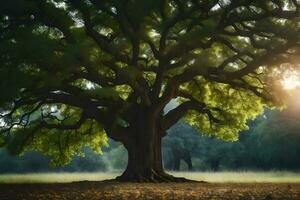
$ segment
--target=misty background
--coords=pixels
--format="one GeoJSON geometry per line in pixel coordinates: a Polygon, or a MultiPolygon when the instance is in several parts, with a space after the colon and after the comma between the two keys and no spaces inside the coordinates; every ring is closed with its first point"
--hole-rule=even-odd
{"type": "MultiPolygon", "coordinates": [[[[168,170],[177,171],[228,171],[251,170],[279,170],[300,171],[300,110],[298,104],[290,104],[288,108],[281,112],[277,110],[266,110],[264,114],[256,118],[255,120],[248,123],[250,129],[241,133],[238,141],[234,142],[226,142],[213,137],[204,136],[195,129],[183,121],[180,121],[168,131],[169,133],[163,140],[162,150],[164,167],[168,170]]],[[[71,163],[63,167],[57,168],[49,167],[50,158],[42,155],[36,152],[28,152],[20,156],[12,156],[4,149],[0,149],[0,173],[16,173],[39,172],[70,172],[121,171],[125,169],[127,162],[127,153],[122,144],[109,140],[109,146],[104,148],[102,155],[95,154],[88,148],[83,149],[84,157],[74,157],[71,163]]],[[[166,107],[166,112],[177,105],[174,101],[166,107]]]]}

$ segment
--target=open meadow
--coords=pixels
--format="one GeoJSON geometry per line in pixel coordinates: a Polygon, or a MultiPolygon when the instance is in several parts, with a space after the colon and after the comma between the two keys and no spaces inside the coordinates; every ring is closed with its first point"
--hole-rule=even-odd
{"type": "Polygon", "coordinates": [[[219,172],[215,173],[203,172],[183,172],[177,173],[173,172],[172,175],[179,176],[199,181],[205,181],[207,182],[177,183],[143,183],[139,184],[135,183],[122,183],[105,179],[113,179],[119,173],[57,173],[25,174],[19,175],[15,174],[7,175],[0,175],[0,200],[25,199],[25,200],[38,199],[70,199],[74,200],[87,199],[180,199],[262,199],[266,200],[277,199],[300,199],[300,174],[289,172],[219,172]]]}
{"type": "MultiPolygon", "coordinates": [[[[168,172],[177,177],[184,177],[191,180],[202,181],[213,183],[300,183],[300,173],[290,172],[284,171],[262,172],[253,172],[245,171],[243,172],[168,172]]],[[[65,183],[85,181],[101,181],[106,180],[113,179],[121,173],[119,172],[112,172],[104,173],[106,172],[90,173],[77,173],[39,173],[17,174],[6,174],[0,175],[0,183],[61,183],[65,183]]]]}

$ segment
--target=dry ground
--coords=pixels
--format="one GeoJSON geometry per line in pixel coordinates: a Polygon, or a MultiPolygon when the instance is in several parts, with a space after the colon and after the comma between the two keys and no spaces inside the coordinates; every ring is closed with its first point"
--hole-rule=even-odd
{"type": "Polygon", "coordinates": [[[128,199],[132,200],[137,199],[150,199],[154,200],[165,199],[188,199],[226,199],[230,200],[239,199],[243,200],[252,199],[270,200],[275,199],[286,199],[284,200],[300,199],[300,183],[294,183],[289,184],[285,183],[162,183],[158,184],[146,183],[141,184],[129,183],[120,183],[112,181],[81,181],[83,182],[65,183],[49,183],[43,184],[39,183],[31,184],[0,184],[0,200],[30,200],[41,199],[49,200],[53,199],[58,200],[66,199],[75,200],[86,200],[90,199],[95,200],[128,199]]]}

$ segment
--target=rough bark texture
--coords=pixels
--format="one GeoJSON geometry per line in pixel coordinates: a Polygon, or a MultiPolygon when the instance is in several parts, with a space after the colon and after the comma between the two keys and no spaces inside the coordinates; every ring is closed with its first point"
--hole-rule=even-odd
{"type": "Polygon", "coordinates": [[[121,176],[117,177],[117,180],[121,181],[140,182],[171,182],[188,181],[183,178],[176,178],[164,172],[162,161],[161,146],[161,142],[163,135],[160,131],[159,127],[157,122],[160,121],[151,116],[152,117],[147,117],[143,116],[145,117],[137,119],[137,125],[132,127],[131,137],[128,137],[123,143],[128,153],[128,164],[126,169],[121,176]]]}

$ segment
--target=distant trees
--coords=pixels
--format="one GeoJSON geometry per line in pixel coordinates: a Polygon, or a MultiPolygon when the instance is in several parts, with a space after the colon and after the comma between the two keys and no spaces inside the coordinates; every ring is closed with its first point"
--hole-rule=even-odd
{"type": "Polygon", "coordinates": [[[23,156],[18,157],[12,156],[6,151],[3,148],[0,152],[0,173],[11,173],[44,172],[74,172],[101,171],[105,171],[109,169],[109,164],[111,163],[106,162],[103,158],[91,151],[87,149],[83,151],[86,153],[85,157],[81,157],[75,156],[71,162],[67,166],[55,168],[49,166],[50,158],[43,156],[39,153],[33,152],[28,152],[23,156]]]}
{"type": "Polygon", "coordinates": [[[280,112],[276,112],[271,115],[267,121],[263,122],[260,126],[256,128],[255,135],[254,137],[250,138],[252,142],[255,141],[253,146],[249,141],[247,145],[249,153],[253,161],[252,164],[256,163],[259,168],[266,169],[270,169],[274,168],[279,169],[283,169],[300,170],[300,125],[299,121],[300,121],[299,113],[296,115],[292,115],[293,111],[294,110],[290,109],[281,113],[280,112]]]}
{"type": "Polygon", "coordinates": [[[270,170],[274,169],[281,170],[300,170],[300,118],[300,104],[295,107],[290,107],[282,112],[278,111],[266,111],[265,114],[259,117],[254,121],[249,124],[250,130],[242,132],[238,141],[234,142],[225,142],[218,139],[205,136],[198,136],[197,131],[183,122],[180,122],[171,129],[169,134],[163,142],[164,146],[164,159],[166,168],[171,169],[173,164],[177,160],[172,158],[170,153],[172,148],[178,149],[179,152],[184,150],[189,151],[193,162],[194,170],[210,170],[214,171],[225,170],[237,170],[241,169],[258,170],[270,170]]]}
{"type": "MultiPolygon", "coordinates": [[[[234,142],[228,142],[205,136],[199,136],[198,131],[183,121],[181,121],[171,128],[169,134],[163,140],[163,155],[164,167],[169,170],[184,170],[205,171],[238,170],[300,170],[300,119],[299,112],[300,108],[295,107],[290,107],[286,110],[282,112],[278,111],[266,111],[264,115],[259,117],[254,121],[249,124],[251,130],[241,133],[238,141],[234,142]]],[[[0,173],[13,172],[30,172],[53,171],[103,171],[122,170],[126,167],[127,161],[127,156],[125,148],[121,144],[109,140],[110,146],[104,149],[105,155],[100,156],[85,148],[86,157],[75,157],[70,164],[62,168],[49,168],[48,163],[51,158],[46,158],[36,153],[28,153],[21,157],[12,157],[0,150],[0,173]]]]}
{"type": "Polygon", "coordinates": [[[201,145],[199,145],[200,140],[199,133],[193,128],[183,121],[179,121],[178,123],[169,130],[169,134],[162,140],[163,150],[163,155],[164,167],[169,170],[180,170],[180,163],[183,162],[187,165],[187,169],[191,170],[193,169],[192,158],[193,153],[200,151],[204,147],[201,145]]]}
{"type": "Polygon", "coordinates": [[[181,121],[170,129],[170,133],[163,140],[163,151],[164,165],[167,169],[172,170],[180,170],[183,163],[186,165],[185,171],[194,166],[195,170],[208,169],[217,171],[222,159],[225,159],[226,150],[228,150],[231,148],[223,148],[228,146],[232,144],[227,142],[204,136],[200,136],[197,130],[193,128],[183,121],[181,121]],[[201,160],[201,163],[195,163],[195,159],[201,160]],[[190,159],[193,163],[188,163],[190,159]],[[177,155],[173,155],[176,151],[177,155]],[[181,162],[181,165],[177,165],[181,162]]]}

